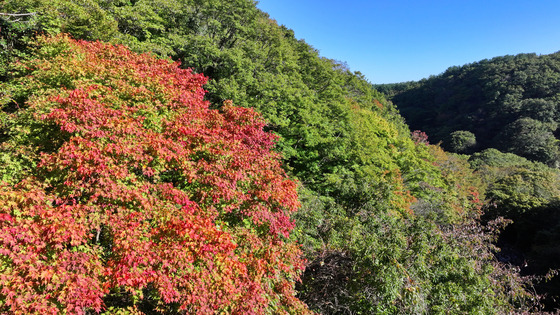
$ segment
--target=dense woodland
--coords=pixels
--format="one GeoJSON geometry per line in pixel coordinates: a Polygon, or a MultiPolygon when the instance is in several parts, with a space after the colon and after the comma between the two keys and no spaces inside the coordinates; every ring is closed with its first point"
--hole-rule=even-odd
{"type": "Polygon", "coordinates": [[[494,148],[553,166],[559,166],[560,158],[556,140],[557,123],[560,119],[557,105],[560,98],[560,52],[548,55],[525,54],[499,57],[457,67],[451,67],[441,74],[421,81],[378,86],[378,88],[389,95],[411,127],[425,131],[434,142],[441,141],[444,148],[452,152],[469,153],[490,148],[494,148]]]}
{"type": "MultiPolygon", "coordinates": [[[[508,121],[504,133],[516,144],[515,137],[531,136],[536,125],[545,131],[539,158],[504,147],[484,146],[474,130],[457,122],[456,145],[443,144],[444,149],[472,156],[447,152],[432,143],[447,136],[445,129],[436,132],[411,121],[412,133],[394,105],[359,73],[349,71],[342,63],[319,56],[318,51],[256,8],[253,0],[80,0],[7,0],[0,4],[0,119],[0,313],[139,314],[429,314],[501,314],[553,311],[555,294],[547,263],[527,276],[521,272],[524,256],[554,253],[556,225],[541,229],[541,221],[555,216],[559,178],[549,143],[553,121],[544,121],[539,113],[508,121]],[[525,133],[516,136],[516,123],[530,125],[525,133]]],[[[390,95],[408,121],[411,104],[400,109],[399,97],[422,86],[424,82],[377,88],[390,95]]],[[[423,122],[434,118],[423,112],[432,105],[427,104],[417,110],[423,122]]],[[[541,102],[554,102],[549,93],[541,102]]]]}
{"type": "MultiPolygon", "coordinates": [[[[483,180],[487,198],[489,203],[485,212],[487,218],[502,216],[514,221],[502,235],[500,245],[506,249],[512,250],[509,259],[517,260],[518,265],[525,266],[524,273],[541,275],[560,268],[560,249],[557,244],[560,234],[559,200],[560,157],[558,137],[560,86],[560,52],[547,55],[526,54],[499,57],[448,69],[444,73],[416,82],[381,85],[376,88],[386,93],[397,106],[411,128],[423,130],[433,142],[438,142],[449,151],[464,154],[470,154],[469,161],[476,174],[483,180]]],[[[538,289],[551,295],[557,295],[560,289],[558,278],[539,284],[538,289]]]]}

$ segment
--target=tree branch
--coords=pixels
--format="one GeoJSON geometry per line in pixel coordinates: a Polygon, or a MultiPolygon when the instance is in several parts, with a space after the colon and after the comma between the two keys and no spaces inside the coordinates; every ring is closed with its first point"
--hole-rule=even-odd
{"type": "Polygon", "coordinates": [[[37,14],[37,12],[25,13],[13,14],[15,13],[4,13],[0,12],[0,16],[8,16],[13,17],[28,16],[32,16],[37,14]]]}

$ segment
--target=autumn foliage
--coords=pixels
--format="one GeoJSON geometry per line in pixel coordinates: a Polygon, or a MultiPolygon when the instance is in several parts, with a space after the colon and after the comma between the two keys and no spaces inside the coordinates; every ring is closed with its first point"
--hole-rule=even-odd
{"type": "Polygon", "coordinates": [[[211,314],[221,312],[236,314],[306,312],[304,305],[294,297],[293,285],[303,267],[298,246],[287,238],[294,225],[289,216],[299,207],[295,183],[289,180],[280,166],[278,153],[274,152],[275,135],[263,131],[264,121],[253,110],[235,107],[229,101],[219,110],[210,110],[204,98],[206,77],[179,68],[176,63],[130,52],[126,47],[79,41],[61,36],[41,39],[33,60],[21,62],[10,85],[3,86],[5,102],[0,147],[6,166],[0,173],[0,312],[53,314],[64,312],[80,314],[105,311],[154,312],[211,314]]]}

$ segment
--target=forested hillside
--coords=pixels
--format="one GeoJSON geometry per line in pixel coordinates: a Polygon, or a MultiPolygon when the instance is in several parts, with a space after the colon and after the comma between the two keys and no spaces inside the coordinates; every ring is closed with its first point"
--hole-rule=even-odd
{"type": "Polygon", "coordinates": [[[548,55],[525,54],[499,57],[457,67],[451,67],[441,74],[421,81],[377,86],[380,90],[390,95],[411,128],[421,130],[427,133],[433,142],[442,141],[443,147],[452,152],[467,153],[493,148],[518,155],[556,167],[560,158],[557,143],[557,125],[560,120],[557,104],[560,100],[560,52],[548,55]]]}
{"type": "Polygon", "coordinates": [[[2,193],[0,197],[0,311],[7,313],[114,313],[265,314],[317,312],[327,314],[507,313],[542,310],[540,301],[514,267],[496,260],[492,243],[504,220],[497,216],[479,223],[487,197],[500,191],[488,189],[464,156],[449,154],[409,129],[395,108],[358,73],[351,72],[339,63],[324,57],[287,28],[280,26],[250,0],[150,0],[128,1],[6,0],[0,6],[1,84],[0,169],[2,193]]]}
{"type": "MultiPolygon", "coordinates": [[[[525,54],[499,57],[448,69],[442,74],[419,81],[376,86],[391,98],[411,127],[426,132],[432,142],[441,142],[443,147],[453,152],[471,154],[469,160],[476,173],[485,183],[481,186],[489,202],[485,217],[503,216],[514,221],[503,235],[500,242],[501,246],[517,251],[509,258],[524,268],[524,273],[544,275],[551,269],[560,269],[560,250],[557,245],[560,224],[559,155],[558,133],[560,90],[560,52],[548,55],[525,54]]],[[[538,289],[551,295],[557,295],[560,290],[558,279],[541,283],[538,289]]]]}

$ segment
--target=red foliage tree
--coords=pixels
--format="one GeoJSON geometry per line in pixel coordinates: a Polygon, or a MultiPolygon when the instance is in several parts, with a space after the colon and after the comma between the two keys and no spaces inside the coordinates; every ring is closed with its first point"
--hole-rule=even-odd
{"type": "Polygon", "coordinates": [[[306,312],[305,306],[294,297],[293,285],[303,267],[298,246],[287,237],[294,225],[289,216],[298,206],[295,183],[287,178],[279,163],[279,155],[273,151],[276,136],[263,131],[264,122],[253,110],[235,107],[227,101],[221,110],[211,110],[203,99],[205,76],[178,68],[178,64],[130,52],[126,47],[79,41],[60,36],[42,39],[33,60],[23,62],[9,88],[14,99],[26,100],[9,118],[6,131],[11,136],[1,144],[3,150],[10,153],[18,166],[0,186],[0,310],[4,312],[53,314],[63,312],[82,314],[89,311],[116,310],[179,312],[206,314],[221,312],[248,314],[306,312]]]}

